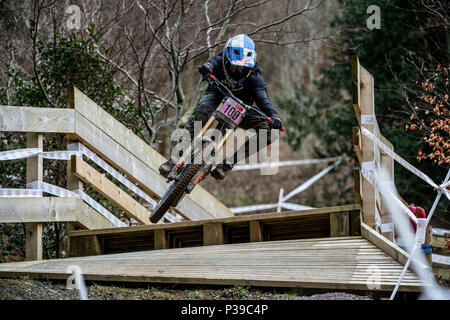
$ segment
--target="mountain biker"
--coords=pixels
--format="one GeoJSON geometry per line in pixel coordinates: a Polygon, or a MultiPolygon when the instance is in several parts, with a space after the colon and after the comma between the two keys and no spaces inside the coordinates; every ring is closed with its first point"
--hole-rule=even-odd
{"type": "MultiPolygon", "coordinates": [[[[267,88],[260,69],[256,61],[256,52],[254,43],[252,39],[246,35],[240,34],[229,39],[225,45],[224,50],[199,67],[199,69],[204,81],[211,74],[224,83],[233,93],[238,98],[246,104],[251,105],[255,102],[258,108],[272,119],[272,124],[269,126],[266,120],[261,119],[256,113],[249,111],[245,117],[239,125],[239,127],[245,130],[252,129],[266,129],[267,133],[267,145],[271,144],[271,138],[270,129],[282,129],[282,124],[280,118],[269,98],[267,94],[267,88]]],[[[209,84],[185,129],[189,131],[192,140],[194,136],[194,121],[201,121],[203,126],[220,103],[224,97],[222,93],[209,84]]],[[[222,180],[228,172],[232,170],[233,166],[237,161],[238,150],[231,160],[218,164],[211,174],[214,178],[222,180]]],[[[176,162],[171,158],[159,167],[160,174],[167,177],[176,162]]],[[[245,157],[249,156],[249,145],[250,141],[248,140],[243,147],[245,151],[245,157]]],[[[261,148],[258,140],[257,145],[257,152],[261,148]]],[[[259,134],[257,134],[255,139],[259,139],[259,134]]]]}

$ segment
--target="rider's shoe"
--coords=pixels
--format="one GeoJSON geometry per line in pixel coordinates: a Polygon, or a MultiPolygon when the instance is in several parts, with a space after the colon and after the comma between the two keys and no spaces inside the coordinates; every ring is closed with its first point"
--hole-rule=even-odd
{"type": "Polygon", "coordinates": [[[217,180],[223,180],[229,171],[231,171],[233,167],[232,165],[225,163],[223,164],[218,164],[215,169],[214,168],[211,172],[211,176],[217,180]]]}
{"type": "Polygon", "coordinates": [[[163,177],[167,178],[170,172],[174,166],[176,164],[170,159],[168,160],[159,166],[159,172],[163,177]]]}

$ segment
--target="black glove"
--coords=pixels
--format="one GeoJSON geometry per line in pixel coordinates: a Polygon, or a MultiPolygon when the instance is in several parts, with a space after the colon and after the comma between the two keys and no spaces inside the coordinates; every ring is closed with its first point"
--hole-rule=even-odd
{"type": "Polygon", "coordinates": [[[278,115],[276,114],[272,114],[271,118],[272,120],[271,126],[273,129],[277,129],[279,130],[283,127],[282,124],[282,123],[278,115]]]}
{"type": "Polygon", "coordinates": [[[207,62],[199,67],[199,71],[202,75],[202,79],[203,81],[207,80],[210,74],[212,74],[213,70],[213,66],[208,62],[207,62]]]}

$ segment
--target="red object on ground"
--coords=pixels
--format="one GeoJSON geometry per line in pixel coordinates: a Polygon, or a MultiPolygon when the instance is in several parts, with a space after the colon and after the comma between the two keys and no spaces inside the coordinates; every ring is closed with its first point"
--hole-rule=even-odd
{"type": "MultiPolygon", "coordinates": [[[[422,207],[418,207],[410,205],[408,207],[411,211],[416,217],[417,218],[426,218],[426,214],[424,209],[422,207]]],[[[415,233],[417,229],[417,224],[411,219],[409,219],[414,230],[415,233]]]]}

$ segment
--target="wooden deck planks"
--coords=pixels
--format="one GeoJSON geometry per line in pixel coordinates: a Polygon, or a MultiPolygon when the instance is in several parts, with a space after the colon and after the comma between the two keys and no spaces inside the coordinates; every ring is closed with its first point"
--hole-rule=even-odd
{"type": "MultiPolygon", "coordinates": [[[[367,285],[370,275],[369,268],[378,268],[381,281],[380,287],[374,290],[392,290],[402,270],[402,266],[392,258],[369,242],[361,237],[338,238],[260,242],[162,250],[136,252],[54,260],[0,264],[0,277],[26,276],[49,279],[67,279],[66,269],[70,265],[78,265],[82,270],[86,280],[111,281],[180,283],[201,284],[269,286],[361,290],[370,290],[367,285]]],[[[420,291],[420,282],[412,272],[408,271],[400,288],[403,291],[420,291]]]]}

